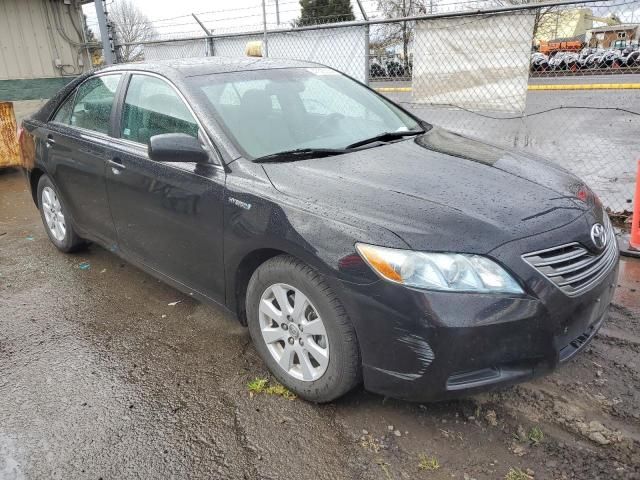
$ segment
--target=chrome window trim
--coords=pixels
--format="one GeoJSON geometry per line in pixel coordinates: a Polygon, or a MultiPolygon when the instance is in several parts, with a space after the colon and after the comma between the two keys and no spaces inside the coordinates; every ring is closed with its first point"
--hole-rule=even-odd
{"type": "MultiPolygon", "coordinates": [[[[214,166],[218,166],[222,168],[222,161],[221,156],[208,135],[202,123],[186,98],[182,93],[175,85],[175,84],[165,77],[159,74],[152,72],[141,71],[133,69],[124,69],[118,71],[130,73],[130,77],[126,86],[126,90],[123,95],[121,114],[123,113],[129,87],[131,80],[135,75],[146,76],[157,78],[169,85],[185,105],[197,124],[199,130],[203,135],[208,147],[214,154],[215,159],[214,166]]],[[[121,140],[141,146],[146,149],[147,145],[143,143],[137,142],[127,139],[123,139],[121,136],[121,132],[118,132],[118,136],[111,138],[121,140]]]]}
{"type": "MultiPolygon", "coordinates": [[[[88,81],[102,76],[117,75],[125,76],[126,74],[135,75],[142,75],[155,77],[165,82],[177,93],[179,97],[184,103],[196,122],[200,131],[201,131],[208,146],[214,157],[214,162],[210,164],[219,169],[224,171],[222,157],[197,115],[186,98],[175,85],[175,84],[165,77],[157,73],[125,68],[121,69],[99,72],[89,76],[76,86],[71,94],[65,98],[65,101],[71,96],[75,99],[78,89],[88,81]]],[[[53,124],[76,130],[82,133],[93,135],[103,139],[123,141],[142,148],[146,151],[147,145],[139,142],[123,139],[118,131],[118,136],[114,136],[72,125],[54,121],[53,119],[64,102],[63,100],[57,107],[55,111],[50,117],[46,124],[53,124]]],[[[123,96],[123,107],[126,100],[126,90],[123,96]]],[[[114,97],[116,103],[118,99],[114,97]]]]}
{"type": "MultiPolygon", "coordinates": [[[[92,130],[86,129],[69,124],[64,123],[55,121],[55,117],[60,109],[65,104],[67,100],[73,98],[74,106],[77,94],[79,88],[91,79],[98,78],[103,76],[116,75],[124,76],[124,72],[120,71],[112,71],[106,72],[97,73],[88,77],[75,87],[71,93],[61,102],[57,106],[54,112],[50,116],[47,123],[53,123],[57,125],[62,125],[67,127],[96,133],[101,135],[105,135],[100,132],[96,132],[92,130]]],[[[114,95],[114,101],[116,101],[116,97],[114,95]]],[[[111,138],[108,134],[106,135],[111,138]]]]}

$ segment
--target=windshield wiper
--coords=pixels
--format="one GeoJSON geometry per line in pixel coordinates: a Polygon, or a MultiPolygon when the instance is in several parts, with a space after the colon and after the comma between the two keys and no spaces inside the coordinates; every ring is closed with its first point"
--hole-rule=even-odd
{"type": "Polygon", "coordinates": [[[419,135],[425,132],[424,130],[405,130],[403,131],[389,132],[385,132],[370,138],[365,139],[351,144],[346,147],[346,149],[351,149],[355,148],[372,143],[377,142],[381,142],[388,141],[396,139],[407,136],[419,135]]]}
{"type": "Polygon", "coordinates": [[[314,158],[319,158],[343,154],[354,150],[360,147],[371,143],[388,141],[408,136],[412,136],[421,134],[425,132],[424,130],[404,130],[406,131],[385,132],[370,138],[353,143],[344,148],[299,148],[265,155],[252,160],[257,163],[268,163],[283,162],[314,158]]]}
{"type": "Polygon", "coordinates": [[[313,158],[318,158],[325,157],[347,153],[347,149],[319,148],[302,148],[298,149],[289,150],[266,155],[256,158],[252,161],[259,163],[282,162],[313,158]]]}

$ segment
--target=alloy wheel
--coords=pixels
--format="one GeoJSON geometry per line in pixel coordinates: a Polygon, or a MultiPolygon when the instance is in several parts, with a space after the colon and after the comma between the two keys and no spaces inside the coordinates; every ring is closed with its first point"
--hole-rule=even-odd
{"type": "Polygon", "coordinates": [[[307,381],[314,381],[319,379],[325,372],[329,363],[329,343],[324,324],[317,310],[306,296],[299,290],[287,284],[277,283],[268,287],[261,296],[259,308],[259,315],[260,331],[270,353],[280,367],[288,374],[298,380],[307,381]]]}
{"type": "Polygon", "coordinates": [[[47,227],[52,236],[59,242],[63,242],[66,235],[66,225],[64,216],[60,202],[54,190],[48,186],[45,186],[42,191],[42,207],[46,222],[47,227]]]}

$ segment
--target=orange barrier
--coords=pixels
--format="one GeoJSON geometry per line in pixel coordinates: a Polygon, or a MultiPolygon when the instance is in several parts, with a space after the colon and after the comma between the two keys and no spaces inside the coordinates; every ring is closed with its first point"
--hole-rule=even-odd
{"type": "Polygon", "coordinates": [[[631,231],[631,235],[629,243],[630,249],[636,250],[640,251],[640,160],[638,160],[638,168],[636,182],[636,187],[634,199],[634,205],[632,217],[631,231]]]}

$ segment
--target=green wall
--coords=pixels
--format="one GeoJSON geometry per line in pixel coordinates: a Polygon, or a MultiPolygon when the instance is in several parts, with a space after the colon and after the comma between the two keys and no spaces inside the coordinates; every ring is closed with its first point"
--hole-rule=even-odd
{"type": "Polygon", "coordinates": [[[0,101],[16,101],[42,99],[47,99],[51,97],[69,82],[76,77],[55,77],[53,78],[23,79],[13,80],[0,80],[0,101]]]}

